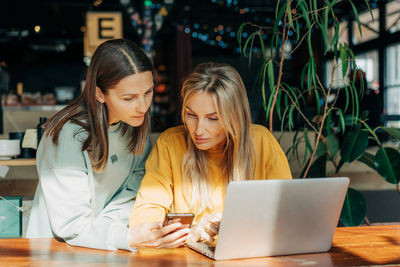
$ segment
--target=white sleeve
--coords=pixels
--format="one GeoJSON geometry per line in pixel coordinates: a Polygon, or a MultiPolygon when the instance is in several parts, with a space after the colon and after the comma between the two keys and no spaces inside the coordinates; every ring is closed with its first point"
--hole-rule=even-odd
{"type": "Polygon", "coordinates": [[[131,250],[128,244],[128,221],[129,213],[133,205],[133,201],[136,196],[136,192],[129,189],[128,182],[132,179],[136,179],[137,175],[130,175],[126,181],[100,214],[96,217],[92,205],[92,195],[90,179],[84,153],[81,149],[81,143],[72,132],[64,127],[59,136],[59,142],[57,146],[52,145],[50,138],[46,138],[38,157],[38,169],[40,180],[40,184],[43,194],[53,234],[57,237],[62,239],[71,245],[110,250],[121,249],[131,250]]]}
{"type": "MultiPolygon", "coordinates": [[[[142,155],[138,156],[135,156],[133,163],[131,167],[130,174],[120,189],[106,206],[99,216],[103,216],[115,221],[122,221],[125,229],[126,228],[126,224],[129,220],[130,213],[132,209],[140,185],[145,172],[145,162],[151,150],[150,140],[148,139],[145,149],[142,155]]],[[[127,230],[124,230],[119,227],[115,227],[111,233],[111,241],[114,246],[122,249],[133,250],[129,248],[128,241],[128,235],[127,230]]]]}

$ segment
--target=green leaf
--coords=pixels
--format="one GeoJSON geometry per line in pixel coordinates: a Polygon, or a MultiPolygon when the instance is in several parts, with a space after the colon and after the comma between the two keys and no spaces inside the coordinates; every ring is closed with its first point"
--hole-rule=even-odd
{"type": "Polygon", "coordinates": [[[262,51],[263,59],[265,62],[266,58],[266,52],[264,40],[263,40],[261,32],[257,32],[260,34],[258,34],[259,36],[261,49],[262,51]]]}
{"type": "Polygon", "coordinates": [[[352,162],[360,157],[365,151],[368,145],[368,132],[357,129],[358,130],[351,131],[347,133],[343,142],[341,153],[341,156],[344,161],[348,163],[352,162]]]}
{"type": "MultiPolygon", "coordinates": [[[[274,89],[275,89],[274,73],[274,69],[273,62],[274,61],[270,60],[267,65],[268,77],[269,85],[271,93],[275,91],[274,89]]],[[[279,90],[279,88],[276,88],[276,90],[279,90]]]]}
{"type": "Polygon", "coordinates": [[[304,133],[303,137],[305,141],[304,157],[303,160],[302,164],[304,164],[306,161],[308,153],[308,151],[312,152],[312,149],[310,141],[308,136],[308,132],[306,128],[304,128],[304,133]]]}
{"type": "Polygon", "coordinates": [[[321,113],[320,112],[320,98],[319,93],[317,88],[316,87],[314,91],[316,100],[317,114],[321,113]]]}
{"type": "Polygon", "coordinates": [[[275,18],[278,17],[279,8],[280,2],[280,0],[278,0],[276,5],[275,12],[275,18]]]}
{"type": "Polygon", "coordinates": [[[327,145],[328,149],[332,156],[334,158],[339,149],[339,142],[338,138],[334,135],[328,135],[326,138],[327,145]]]}
{"type": "Polygon", "coordinates": [[[276,105],[276,111],[279,118],[280,119],[282,119],[281,114],[281,100],[282,92],[280,89],[279,92],[278,91],[275,107],[276,105]]]}
{"type": "Polygon", "coordinates": [[[307,177],[315,178],[320,177],[326,177],[326,167],[327,155],[325,154],[319,157],[313,162],[307,175],[307,177]]]}
{"type": "Polygon", "coordinates": [[[337,166],[336,170],[335,171],[336,173],[340,173],[339,172],[341,168],[344,164],[345,163],[342,158],[341,158],[338,165],[337,166]]]}
{"type": "MultiPolygon", "coordinates": [[[[239,48],[241,48],[242,40],[242,35],[243,29],[246,24],[247,23],[242,23],[238,29],[236,35],[239,46],[239,48]]],[[[243,54],[243,48],[241,52],[242,56],[243,54]]]]}
{"type": "Polygon", "coordinates": [[[325,38],[327,39],[324,39],[326,45],[325,46],[325,53],[326,53],[329,47],[328,46],[328,40],[327,36],[328,28],[329,10],[329,6],[325,8],[323,12],[323,22],[322,29],[323,27],[325,34],[325,38]]]}
{"type": "Polygon", "coordinates": [[[360,24],[359,17],[357,9],[351,0],[349,0],[350,3],[352,7],[353,12],[357,22],[358,27],[360,34],[361,38],[362,37],[361,22],[360,24]]]}
{"type": "Polygon", "coordinates": [[[313,55],[311,55],[310,60],[311,69],[312,73],[312,80],[314,87],[317,87],[316,77],[317,73],[316,70],[316,66],[315,61],[313,55]]]}
{"type": "Polygon", "coordinates": [[[346,87],[344,88],[346,96],[345,99],[346,102],[345,103],[344,112],[346,112],[349,106],[349,102],[350,98],[349,91],[350,90],[348,86],[344,86],[346,87]]]}
{"type": "Polygon", "coordinates": [[[339,114],[339,121],[341,130],[344,135],[345,129],[345,121],[343,115],[343,113],[341,109],[338,110],[339,114]]]}
{"type": "Polygon", "coordinates": [[[339,33],[340,25],[338,21],[336,19],[334,26],[335,29],[331,44],[332,44],[335,56],[337,53],[337,46],[339,38],[339,33]]]}
{"type": "Polygon", "coordinates": [[[251,63],[251,61],[252,47],[255,35],[257,34],[257,32],[253,32],[247,39],[243,47],[243,56],[248,57],[248,55],[246,53],[247,47],[249,42],[251,41],[250,53],[249,54],[250,59],[249,59],[251,63]]]}
{"type": "MultiPolygon", "coordinates": [[[[314,15],[314,19],[317,23],[321,23],[319,21],[319,16],[317,11],[318,9],[317,0],[314,0],[313,2],[312,11],[314,15]]],[[[311,3],[310,6],[311,8],[311,3]]]]}
{"type": "Polygon", "coordinates": [[[346,77],[346,75],[348,67],[347,53],[345,47],[340,44],[339,46],[339,50],[342,66],[342,73],[343,77],[346,77]]]}
{"type": "Polygon", "coordinates": [[[392,148],[382,148],[378,150],[375,156],[375,167],[378,172],[384,179],[390,183],[394,184],[398,184],[400,180],[400,153],[396,150],[392,148]]]}
{"type": "Polygon", "coordinates": [[[346,126],[352,126],[356,125],[357,121],[352,115],[348,114],[344,116],[344,121],[346,126]]]}
{"type": "Polygon", "coordinates": [[[375,156],[372,154],[368,152],[366,152],[357,160],[365,164],[374,170],[375,170],[375,156]]]}
{"type": "Polygon", "coordinates": [[[273,96],[274,92],[271,92],[269,96],[267,107],[266,118],[268,119],[270,114],[269,113],[271,110],[273,100],[273,96]]]}
{"type": "MultiPolygon", "coordinates": [[[[282,116],[283,119],[281,120],[281,130],[285,129],[284,128],[284,124],[285,120],[284,119],[287,115],[286,115],[288,112],[290,108],[290,105],[286,105],[285,109],[282,116]]],[[[266,117],[267,119],[269,118],[267,117],[266,117]]]]}
{"type": "Polygon", "coordinates": [[[307,28],[309,29],[311,28],[311,24],[309,16],[308,8],[307,7],[303,2],[304,1],[299,1],[299,6],[302,12],[301,18],[302,17],[306,22],[307,28]]]}
{"type": "Polygon", "coordinates": [[[354,92],[354,99],[355,103],[353,105],[355,108],[355,113],[354,115],[356,120],[358,121],[359,117],[359,98],[357,93],[357,89],[356,87],[352,85],[354,92]]]}
{"type": "Polygon", "coordinates": [[[261,87],[263,102],[263,106],[264,110],[266,113],[266,118],[268,118],[269,113],[269,109],[267,107],[266,103],[265,86],[266,70],[268,62],[266,61],[265,60],[262,66],[262,78],[261,87]]]}
{"type": "Polygon", "coordinates": [[[386,127],[382,127],[382,129],[383,129],[387,132],[393,137],[399,140],[400,140],[400,130],[396,128],[386,127]]]}
{"type": "Polygon", "coordinates": [[[251,67],[251,63],[253,50],[254,41],[256,32],[254,32],[250,37],[249,39],[251,39],[250,49],[249,58],[249,68],[251,67]]]}
{"type": "Polygon", "coordinates": [[[293,115],[293,114],[295,107],[296,106],[292,105],[290,106],[289,115],[289,130],[292,130],[294,128],[293,115]]]}
{"type": "Polygon", "coordinates": [[[323,144],[321,140],[320,141],[318,144],[317,151],[316,149],[315,157],[319,157],[326,154],[327,153],[325,145],[323,144]]]}
{"type": "Polygon", "coordinates": [[[270,73],[269,68],[273,68],[269,66],[273,65],[272,60],[269,60],[266,65],[266,66],[268,73],[268,80],[270,88],[270,93],[268,101],[267,109],[266,113],[267,119],[268,119],[274,97],[273,97],[275,93],[276,92],[274,91],[279,89],[274,87],[274,83],[275,82],[270,80],[274,77],[270,78],[270,73]]]}
{"type": "Polygon", "coordinates": [[[310,30],[307,35],[307,45],[310,57],[313,58],[312,40],[311,37],[311,30],[310,30]]]}
{"type": "MultiPolygon", "coordinates": [[[[355,97],[353,88],[350,84],[349,91],[351,96],[351,100],[352,106],[351,104],[352,109],[351,114],[354,118],[355,116],[355,112],[354,108],[355,109],[354,105],[355,101],[355,97]]],[[[357,118],[356,118],[357,120],[359,119],[357,118]]]]}
{"type": "Polygon", "coordinates": [[[284,101],[284,105],[287,106],[289,105],[289,99],[287,94],[285,94],[284,101]]]}
{"type": "Polygon", "coordinates": [[[323,40],[324,48],[324,53],[325,55],[328,50],[328,45],[327,30],[322,23],[318,23],[319,26],[321,31],[323,40]]]}
{"type": "Polygon", "coordinates": [[[375,20],[373,15],[372,10],[369,4],[368,0],[364,0],[365,3],[369,11],[373,21],[375,20]]]}
{"type": "Polygon", "coordinates": [[[304,136],[306,147],[305,146],[306,150],[312,151],[312,147],[308,136],[308,132],[306,128],[304,128],[304,136]]]}
{"type": "Polygon", "coordinates": [[[346,196],[340,217],[340,221],[346,226],[357,226],[362,224],[366,215],[366,202],[364,198],[361,193],[351,188],[349,188],[346,196]]]}
{"type": "Polygon", "coordinates": [[[312,86],[312,71],[310,62],[307,66],[308,73],[307,80],[307,88],[309,92],[311,92],[312,86]]]}
{"type": "Polygon", "coordinates": [[[278,32],[279,21],[281,21],[283,17],[284,13],[286,10],[286,9],[288,2],[286,2],[288,1],[284,2],[282,6],[276,16],[275,15],[275,20],[273,28],[273,32],[276,33],[278,32]]]}
{"type": "Polygon", "coordinates": [[[300,92],[297,96],[296,92],[299,93],[297,92],[295,87],[292,87],[287,84],[283,82],[281,83],[282,87],[285,87],[289,95],[291,95],[292,99],[296,104],[298,106],[300,106],[299,101],[299,95],[301,99],[301,94],[300,92]]]}
{"type": "Polygon", "coordinates": [[[300,29],[298,20],[295,21],[296,31],[296,41],[297,43],[300,39],[300,29]]]}

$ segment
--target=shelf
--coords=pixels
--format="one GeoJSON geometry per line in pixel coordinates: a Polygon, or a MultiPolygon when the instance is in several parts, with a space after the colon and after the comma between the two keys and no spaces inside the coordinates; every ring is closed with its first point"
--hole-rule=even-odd
{"type": "Polygon", "coordinates": [[[1,165],[12,166],[35,166],[36,164],[36,159],[34,158],[21,158],[19,159],[14,159],[4,160],[0,160],[0,167],[1,165]]]}
{"type": "Polygon", "coordinates": [[[57,112],[67,106],[65,105],[24,105],[18,104],[20,105],[5,105],[2,107],[4,111],[50,111],[57,112]]]}

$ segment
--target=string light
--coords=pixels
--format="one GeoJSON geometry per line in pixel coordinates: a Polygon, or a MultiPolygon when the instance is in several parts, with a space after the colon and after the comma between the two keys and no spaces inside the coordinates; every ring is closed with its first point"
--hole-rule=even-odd
{"type": "MultiPolygon", "coordinates": [[[[236,53],[241,53],[241,49],[238,46],[236,39],[236,31],[233,31],[234,27],[221,24],[211,27],[207,24],[201,25],[197,22],[192,25],[193,26],[187,25],[184,26],[172,23],[173,26],[177,27],[182,28],[185,33],[191,36],[194,40],[199,40],[210,46],[217,47],[224,49],[232,49],[236,53]],[[202,32],[202,30],[206,30],[208,29],[212,29],[212,32],[202,32]]],[[[254,54],[261,53],[260,48],[254,46],[252,50],[254,54]]],[[[242,38],[248,38],[249,34],[246,32],[242,32],[242,38]]],[[[263,40],[267,39],[267,34],[263,33],[262,36],[263,40]]],[[[248,46],[245,52],[249,53],[250,49],[248,46]]]]}
{"type": "Polygon", "coordinates": [[[240,14],[255,13],[255,9],[251,9],[247,7],[245,7],[239,8],[238,5],[239,4],[238,0],[225,0],[227,1],[221,0],[211,0],[211,3],[220,5],[221,6],[225,6],[231,8],[233,8],[234,11],[240,14]]]}

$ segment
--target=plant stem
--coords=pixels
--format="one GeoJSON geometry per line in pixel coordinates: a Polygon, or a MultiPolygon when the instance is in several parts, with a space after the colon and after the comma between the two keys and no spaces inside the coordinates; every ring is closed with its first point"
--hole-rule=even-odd
{"type": "Polygon", "coordinates": [[[305,34],[303,36],[294,49],[292,49],[292,50],[287,57],[288,57],[294,53],[299,47],[307,36],[307,34],[309,34],[311,30],[315,24],[315,23],[314,21],[311,25],[311,26],[307,33],[305,34]]]}
{"type": "Polygon", "coordinates": [[[287,30],[286,23],[287,25],[287,17],[288,9],[290,6],[291,1],[289,1],[286,8],[284,17],[283,32],[282,36],[281,55],[280,62],[279,66],[278,79],[275,92],[274,91],[273,101],[271,105],[271,110],[269,116],[269,129],[272,133],[273,131],[273,115],[278,93],[280,89],[281,80],[283,75],[283,64],[285,59],[284,54],[284,49],[286,42],[288,38],[288,30],[290,29],[290,25],[289,25],[287,30]]]}
{"type": "Polygon", "coordinates": [[[318,147],[319,141],[321,139],[323,127],[326,117],[327,117],[328,101],[327,101],[329,96],[331,92],[332,87],[330,86],[327,93],[326,92],[326,97],[324,106],[324,110],[321,121],[320,126],[315,144],[313,152],[308,163],[307,168],[303,176],[303,178],[307,177],[307,175],[309,171],[312,164],[312,161],[315,155],[316,151],[318,147]]]}

